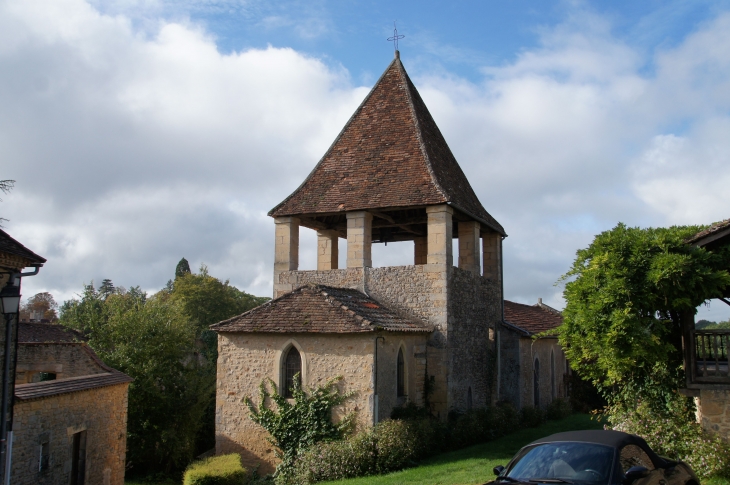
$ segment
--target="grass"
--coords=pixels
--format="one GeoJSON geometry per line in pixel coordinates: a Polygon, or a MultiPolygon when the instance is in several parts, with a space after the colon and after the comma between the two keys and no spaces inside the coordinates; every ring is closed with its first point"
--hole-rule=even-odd
{"type": "MultiPolygon", "coordinates": [[[[469,485],[486,483],[494,477],[492,470],[496,465],[505,465],[518,450],[529,442],[554,433],[565,431],[585,429],[602,429],[602,424],[590,419],[588,415],[577,414],[559,421],[549,421],[540,427],[524,429],[493,441],[452,452],[439,455],[423,462],[417,467],[385,475],[358,478],[325,483],[332,485],[469,485]]],[[[711,485],[730,485],[730,484],[717,482],[711,485]]]]}

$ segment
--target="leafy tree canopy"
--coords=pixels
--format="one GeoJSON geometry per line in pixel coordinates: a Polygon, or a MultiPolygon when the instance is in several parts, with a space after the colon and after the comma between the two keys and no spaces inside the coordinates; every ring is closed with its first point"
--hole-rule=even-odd
{"type": "Polygon", "coordinates": [[[61,323],[84,333],[89,338],[88,343],[105,363],[133,377],[129,390],[128,415],[128,459],[135,472],[150,470],[163,470],[170,472],[185,466],[195,455],[195,441],[202,423],[204,412],[212,398],[214,382],[207,378],[198,359],[193,358],[197,351],[195,326],[177,302],[154,297],[149,298],[136,286],[128,291],[106,294],[87,284],[80,300],[65,301],[61,315],[61,323]]]}
{"type": "Polygon", "coordinates": [[[178,263],[176,267],[175,274],[175,279],[176,279],[192,272],[191,271],[188,261],[183,257],[178,263]]]}
{"type": "Polygon", "coordinates": [[[21,320],[29,320],[35,315],[40,315],[42,319],[45,319],[54,322],[58,319],[57,315],[58,305],[51,294],[46,292],[36,294],[30,298],[21,306],[20,313],[21,320]]]}
{"type": "Polygon", "coordinates": [[[683,242],[699,231],[701,227],[631,228],[619,223],[614,229],[598,234],[588,248],[579,250],[571,269],[560,280],[566,281],[564,293],[566,304],[560,338],[572,367],[583,377],[592,380],[607,396],[621,389],[651,389],[659,393],[677,388],[681,374],[681,321],[693,315],[697,307],[708,299],[721,296],[723,289],[730,285],[730,250],[719,250],[712,253],[683,242]]]}

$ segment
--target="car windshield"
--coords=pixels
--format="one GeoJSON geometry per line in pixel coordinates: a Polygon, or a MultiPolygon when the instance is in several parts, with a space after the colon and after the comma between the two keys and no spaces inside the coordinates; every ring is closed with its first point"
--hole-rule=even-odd
{"type": "Polygon", "coordinates": [[[505,476],[525,482],[529,481],[549,483],[587,483],[593,485],[599,485],[608,484],[612,467],[614,449],[608,446],[588,443],[574,442],[557,442],[540,444],[523,449],[505,476]]]}

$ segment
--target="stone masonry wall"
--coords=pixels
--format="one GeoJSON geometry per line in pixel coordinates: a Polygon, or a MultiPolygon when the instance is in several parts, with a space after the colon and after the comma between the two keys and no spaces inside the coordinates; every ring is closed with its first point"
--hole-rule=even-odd
{"type": "Polygon", "coordinates": [[[393,408],[400,406],[410,401],[420,406],[424,405],[423,398],[423,387],[426,368],[426,346],[429,335],[389,332],[384,332],[380,334],[383,338],[378,339],[377,365],[378,375],[377,382],[378,404],[378,421],[389,419],[393,408]],[[406,396],[399,398],[397,394],[397,356],[400,348],[404,349],[405,379],[405,390],[406,396]]]}
{"type": "Polygon", "coordinates": [[[14,407],[14,429],[12,475],[11,482],[16,485],[67,485],[70,481],[72,442],[72,434],[86,429],[86,483],[97,485],[124,485],[126,442],[128,383],[27,401],[17,402],[14,407]],[[50,450],[50,469],[39,473],[40,442],[48,439],[50,450]]]}
{"type": "Polygon", "coordinates": [[[544,408],[552,402],[552,381],[550,361],[551,351],[554,352],[555,364],[555,398],[565,398],[566,394],[563,376],[567,372],[565,356],[556,338],[544,338],[533,340],[528,337],[520,338],[521,357],[521,381],[522,385],[521,396],[521,406],[534,406],[534,362],[536,357],[540,362],[539,388],[539,407],[544,408]]]}
{"type": "Polygon", "coordinates": [[[356,395],[338,410],[338,415],[352,411],[357,411],[357,422],[360,427],[373,425],[373,374],[374,334],[283,334],[219,333],[218,342],[219,356],[217,370],[216,413],[216,454],[235,452],[241,454],[244,465],[250,469],[260,463],[259,474],[272,473],[277,462],[273,446],[267,441],[268,433],[258,425],[251,421],[245,402],[245,397],[251,397],[255,404],[259,406],[259,384],[268,377],[281,386],[281,362],[284,354],[292,344],[297,347],[302,357],[302,377],[304,385],[310,387],[323,384],[327,379],[339,375],[344,376],[340,384],[343,391],[355,391],[356,395]]]}
{"type": "Polygon", "coordinates": [[[724,439],[730,442],[730,390],[726,389],[700,389],[700,397],[695,397],[695,402],[697,409],[697,420],[702,425],[703,429],[724,439]]]}
{"type": "Polygon", "coordinates": [[[466,411],[468,407],[467,398],[470,388],[473,408],[485,407],[496,401],[496,327],[501,320],[501,311],[500,286],[495,282],[469,271],[453,267],[449,282],[448,331],[448,345],[450,357],[448,388],[449,396],[449,410],[466,411]]]}
{"type": "Polygon", "coordinates": [[[108,371],[100,366],[83,347],[84,343],[21,343],[18,347],[18,354],[16,378],[16,384],[33,382],[38,372],[50,372],[55,373],[57,379],[104,373],[108,371]]]}
{"type": "Polygon", "coordinates": [[[510,402],[516,409],[521,409],[521,397],[524,378],[521,373],[520,356],[520,343],[521,337],[519,333],[506,327],[502,327],[499,338],[500,342],[500,357],[501,361],[500,376],[500,399],[510,402]]]}

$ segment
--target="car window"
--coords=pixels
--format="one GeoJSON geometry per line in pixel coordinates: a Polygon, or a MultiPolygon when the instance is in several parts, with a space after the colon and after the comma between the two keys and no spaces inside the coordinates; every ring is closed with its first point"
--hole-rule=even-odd
{"type": "Polygon", "coordinates": [[[630,468],[634,466],[642,466],[652,471],[655,468],[651,460],[645,451],[637,445],[633,444],[630,444],[623,447],[620,452],[619,460],[624,473],[630,468]]]}
{"type": "Polygon", "coordinates": [[[608,446],[588,443],[568,442],[557,442],[540,444],[523,449],[515,459],[507,473],[509,477],[524,481],[543,478],[548,479],[561,479],[594,485],[608,484],[613,463],[614,449],[608,446]]]}

